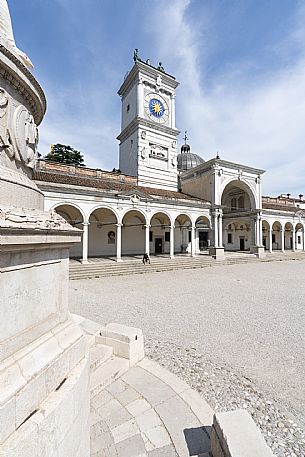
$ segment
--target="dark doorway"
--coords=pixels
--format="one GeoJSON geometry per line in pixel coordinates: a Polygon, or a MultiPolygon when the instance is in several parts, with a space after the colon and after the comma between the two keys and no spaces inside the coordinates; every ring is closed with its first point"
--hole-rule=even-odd
{"type": "Polygon", "coordinates": [[[244,238],[240,238],[240,250],[243,251],[245,250],[245,240],[244,238]]]}
{"type": "Polygon", "coordinates": [[[163,251],[163,239],[161,238],[155,238],[155,254],[161,254],[163,251]]]}
{"type": "Polygon", "coordinates": [[[206,231],[199,231],[199,250],[201,251],[207,248],[208,246],[209,233],[206,231]]]}

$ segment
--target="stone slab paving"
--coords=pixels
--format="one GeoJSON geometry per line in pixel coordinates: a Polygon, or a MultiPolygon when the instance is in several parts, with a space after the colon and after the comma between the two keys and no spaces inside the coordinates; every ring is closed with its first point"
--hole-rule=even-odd
{"type": "Polygon", "coordinates": [[[127,371],[122,377],[109,385],[91,399],[91,457],[187,457],[191,456],[208,457],[210,446],[209,432],[212,423],[213,411],[203,399],[184,382],[151,360],[145,359],[136,366],[127,371]]]}

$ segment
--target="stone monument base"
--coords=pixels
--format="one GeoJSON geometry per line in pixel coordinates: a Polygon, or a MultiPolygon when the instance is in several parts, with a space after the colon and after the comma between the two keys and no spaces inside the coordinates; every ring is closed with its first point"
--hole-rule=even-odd
{"type": "Polygon", "coordinates": [[[266,256],[265,251],[265,250],[264,246],[256,246],[254,245],[250,247],[250,252],[255,255],[259,258],[264,258],[266,256]]]}
{"type": "Polygon", "coordinates": [[[209,256],[211,256],[217,260],[223,260],[225,259],[224,248],[222,247],[209,247],[209,256]]]}
{"type": "Polygon", "coordinates": [[[71,318],[68,309],[68,291],[69,247],[80,240],[80,231],[72,227],[56,213],[48,213],[36,210],[19,209],[0,206],[0,280],[1,302],[0,340],[0,455],[7,457],[27,456],[36,457],[89,457],[90,450],[89,435],[89,371],[88,338],[71,318]]]}

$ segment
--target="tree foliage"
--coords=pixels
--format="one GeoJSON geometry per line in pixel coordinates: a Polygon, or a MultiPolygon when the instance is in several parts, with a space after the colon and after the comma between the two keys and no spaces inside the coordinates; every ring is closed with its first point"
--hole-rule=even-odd
{"type": "Polygon", "coordinates": [[[71,164],[81,166],[85,166],[84,161],[83,155],[80,151],[73,149],[70,145],[54,144],[56,145],[51,145],[51,149],[49,153],[45,156],[45,160],[66,164],[71,164]]]}

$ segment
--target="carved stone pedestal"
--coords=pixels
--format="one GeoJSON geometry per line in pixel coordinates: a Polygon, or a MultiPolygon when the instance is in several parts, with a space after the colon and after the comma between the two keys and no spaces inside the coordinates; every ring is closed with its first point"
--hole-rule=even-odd
{"type": "Polygon", "coordinates": [[[260,258],[264,258],[266,254],[265,255],[265,250],[264,246],[256,246],[254,245],[250,247],[250,252],[254,254],[258,257],[260,258]]]}
{"type": "Polygon", "coordinates": [[[222,247],[209,247],[209,255],[216,259],[217,260],[223,260],[225,259],[224,248],[222,247]]]}

